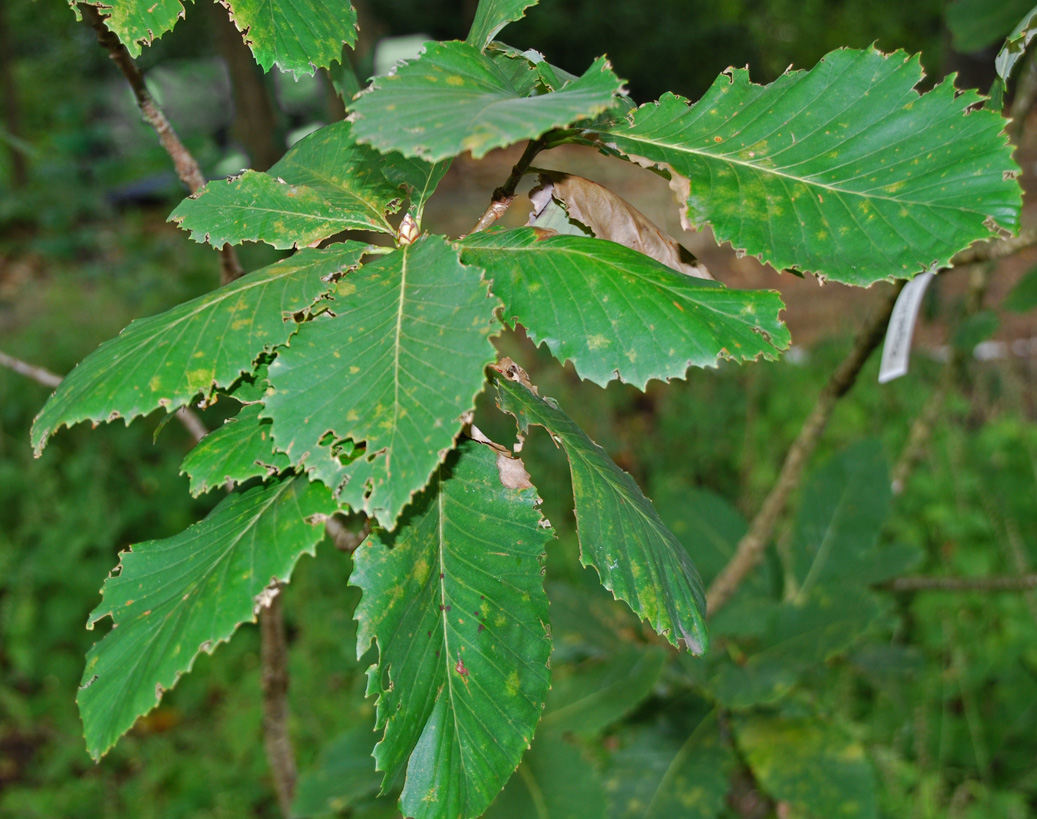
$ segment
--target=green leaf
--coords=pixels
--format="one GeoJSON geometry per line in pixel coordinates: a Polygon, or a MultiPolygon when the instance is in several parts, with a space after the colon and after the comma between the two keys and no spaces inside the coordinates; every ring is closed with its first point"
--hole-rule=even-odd
{"type": "MultiPolygon", "coordinates": [[[[538,176],[539,186],[529,193],[535,205],[539,205],[547,197],[562,203],[568,218],[580,225],[585,225],[593,236],[626,246],[658,261],[675,271],[698,278],[712,280],[713,276],[689,251],[664,232],[631,204],[606,187],[584,178],[570,174],[542,170],[538,176]]],[[[564,230],[560,232],[580,235],[574,230],[564,230]]],[[[548,228],[535,219],[537,225],[548,228]]]]}
{"type": "Polygon", "coordinates": [[[979,344],[988,339],[997,331],[1000,325],[1000,318],[996,312],[991,310],[982,310],[965,318],[960,325],[956,328],[951,340],[952,346],[956,349],[970,354],[979,344]]]}
{"type": "Polygon", "coordinates": [[[385,788],[407,767],[407,778],[400,804],[404,815],[417,818],[479,816],[510,777],[531,740],[549,687],[548,603],[542,585],[542,558],[549,532],[543,527],[534,491],[504,488],[493,450],[468,441],[438,469],[430,486],[408,510],[396,535],[376,531],[357,551],[351,582],[364,592],[356,611],[358,657],[376,640],[380,661],[369,670],[368,694],[377,694],[377,728],[385,734],[374,750],[379,769],[385,772],[385,788]]]}
{"type": "Polygon", "coordinates": [[[659,728],[639,727],[620,735],[623,746],[610,757],[606,773],[612,808],[609,815],[615,819],[715,819],[722,809],[731,786],[730,777],[736,761],[732,748],[722,740],[716,712],[712,711],[704,716],[690,732],[674,730],[671,720],[659,728]]]}
{"type": "MultiPolygon", "coordinates": [[[[351,108],[356,137],[384,152],[395,151],[434,162],[452,157],[467,150],[477,159],[493,149],[535,138],[554,128],[563,127],[603,112],[613,105],[623,86],[604,58],[599,58],[584,75],[555,92],[533,96],[491,58],[465,42],[429,43],[420,57],[399,66],[394,74],[376,78],[369,90],[358,97],[351,108]]],[[[530,64],[525,71],[533,75],[536,69],[530,64]]]]}
{"type": "MultiPolygon", "coordinates": [[[[131,57],[136,58],[142,53],[142,46],[150,45],[164,34],[173,29],[178,20],[184,18],[185,12],[181,0],[120,0],[116,2],[109,0],[85,0],[90,5],[95,6],[105,20],[106,27],[116,34],[125,47],[131,57]]],[[[76,13],[77,18],[81,18],[76,0],[69,0],[69,4],[76,13]]]]}
{"type": "Polygon", "coordinates": [[[37,457],[56,429],[86,420],[96,423],[122,417],[128,421],[162,406],[169,412],[216,388],[230,386],[242,373],[251,372],[255,358],[263,351],[285,343],[298,326],[289,318],[311,306],[330,286],[326,280],[358,264],[368,246],[357,243],[345,243],[323,251],[309,249],[156,316],[137,320],[85,358],[64,380],[36,418],[31,436],[37,457]]]}
{"type": "MultiPolygon", "coordinates": [[[[747,521],[726,499],[715,493],[675,481],[669,476],[660,475],[660,480],[651,489],[651,498],[672,531],[683,542],[696,542],[696,566],[704,582],[709,584],[728,563],[735,552],[737,545],[748,529],[747,521]]],[[[763,564],[744,581],[752,590],[755,596],[763,596],[767,583],[759,584],[763,564]]]]}
{"type": "Polygon", "coordinates": [[[353,806],[361,799],[377,791],[378,779],[371,754],[372,728],[369,720],[339,736],[322,750],[318,764],[300,776],[292,806],[292,817],[304,817],[314,815],[336,815],[353,806]]]}
{"type": "Polygon", "coordinates": [[[995,59],[995,68],[1001,80],[1007,83],[1016,65],[1025,52],[1037,31],[1037,5],[1026,13],[1006,39],[1004,44],[995,59]]]}
{"type": "Polygon", "coordinates": [[[1025,313],[1037,307],[1037,267],[1029,271],[1018,281],[1005,299],[1003,307],[1008,310],[1018,313],[1025,313]]]}
{"type": "Polygon", "coordinates": [[[952,36],[955,50],[966,54],[978,51],[1008,36],[1012,29],[1033,5],[1032,0],[1004,0],[998,3],[992,3],[988,0],[957,0],[948,6],[946,12],[946,22],[952,36]]]}
{"type": "Polygon", "coordinates": [[[324,531],[310,521],[336,509],[325,487],[297,478],[258,487],[227,497],[206,518],[175,537],[141,544],[122,554],[119,572],[108,579],[103,589],[103,602],[89,615],[88,628],[110,615],[114,628],[89,651],[78,698],[89,753],[98,759],[132,726],[137,717],[149,711],[192,665],[199,652],[212,653],[220,642],[227,642],[240,624],[254,621],[272,583],[287,581],[300,555],[313,552],[324,531]]]}
{"type": "Polygon", "coordinates": [[[694,106],[672,93],[635,111],[629,122],[600,132],[600,140],[637,162],[669,171],[686,227],[712,225],[718,241],[727,242],[781,269],[793,267],[846,283],[866,285],[886,277],[910,277],[934,265],[946,265],[955,252],[996,232],[996,225],[1013,232],[1018,228],[1021,194],[1002,117],[987,110],[968,110],[982,99],[972,91],[958,92],[948,80],[921,96],[913,88],[923,78],[919,61],[900,52],[887,56],[870,49],[832,51],[810,72],[789,72],[768,86],[753,85],[746,70],[733,70],[719,77],[707,94],[694,106]]]}
{"type": "Polygon", "coordinates": [[[644,389],[649,379],[683,378],[689,366],[715,366],[720,358],[737,360],[774,359],[790,342],[788,331],[778,317],[783,305],[778,293],[770,291],[731,291],[719,285],[682,275],[636,251],[611,242],[587,237],[546,234],[533,228],[484,231],[466,238],[462,246],[462,259],[486,268],[494,292],[505,303],[504,320],[523,325],[534,342],[543,342],[560,361],[571,360],[580,376],[603,386],[616,378],[644,389]]]}
{"type": "Polygon", "coordinates": [[[291,465],[287,455],[275,451],[271,434],[271,422],[260,419],[261,405],[254,404],[242,408],[236,416],[229,419],[220,427],[206,435],[184,459],[179,472],[190,476],[190,493],[195,496],[222,486],[228,481],[239,484],[256,477],[266,477],[284,470],[291,465]]]}
{"type": "Polygon", "coordinates": [[[630,610],[606,594],[589,594],[585,584],[578,587],[562,582],[549,582],[547,586],[551,608],[552,648],[552,664],[571,664],[590,658],[607,657],[620,650],[633,639],[640,637],[630,626],[630,610]]]}
{"type": "Polygon", "coordinates": [[[385,222],[384,214],[396,212],[400,203],[398,184],[385,178],[386,157],[367,146],[358,143],[352,125],[345,120],[321,128],[298,141],[268,172],[293,184],[306,186],[321,193],[341,212],[354,214],[357,220],[375,230],[392,233],[394,229],[385,222]]]}
{"type": "Polygon", "coordinates": [[[890,470],[879,441],[865,439],[831,459],[805,481],[802,503],[798,512],[789,547],[791,569],[799,585],[799,596],[805,595],[814,585],[848,581],[865,583],[869,566],[874,560],[879,532],[888,515],[891,501],[890,470]]]}
{"type": "Polygon", "coordinates": [[[349,122],[338,122],[317,131],[297,142],[288,153],[265,173],[249,171],[234,179],[213,181],[180,203],[170,216],[197,241],[219,246],[247,241],[262,241],[282,249],[309,245],[348,229],[369,230],[395,235],[385,215],[396,211],[402,197],[397,184],[382,176],[384,158],[372,149],[354,142],[349,122]]]}
{"type": "Polygon", "coordinates": [[[263,241],[279,249],[290,249],[307,246],[344,230],[369,226],[335,210],[327,200],[317,192],[304,186],[296,186],[264,173],[248,170],[238,177],[211,182],[180,204],[169,217],[189,232],[193,240],[219,247],[239,244],[244,241],[263,241]]]}
{"type": "Polygon", "coordinates": [[[564,449],[570,463],[582,565],[595,567],[604,586],[672,644],[698,654],[706,650],[705,605],[701,582],[686,550],[661,521],[650,501],[645,497],[631,477],[621,469],[552,400],[539,397],[524,385],[503,377],[495,378],[499,408],[515,416],[520,430],[525,432],[530,424],[543,426],[564,449]]]}
{"type": "Polygon", "coordinates": [[[581,735],[596,734],[622,718],[648,697],[659,678],[667,657],[666,651],[651,646],[624,646],[606,658],[590,660],[571,670],[553,675],[552,685],[540,730],[581,735]]]}
{"type": "Polygon", "coordinates": [[[526,97],[550,91],[558,91],[566,82],[578,79],[575,75],[568,75],[565,80],[548,86],[537,66],[543,59],[542,55],[532,50],[524,52],[496,41],[486,51],[486,55],[503,74],[519,96],[526,97]]]}
{"type": "Polygon", "coordinates": [[[420,229],[423,211],[425,205],[452,164],[450,159],[435,163],[428,163],[421,159],[406,157],[397,153],[386,155],[384,162],[383,171],[386,178],[393,184],[404,190],[409,198],[409,211],[420,229]]]}
{"type": "Polygon", "coordinates": [[[584,759],[579,750],[556,736],[538,734],[532,748],[525,756],[521,765],[485,815],[486,819],[604,819],[606,814],[606,796],[603,784],[595,768],[584,759]]]}
{"type": "Polygon", "coordinates": [[[735,735],[755,777],[764,791],[776,800],[789,803],[799,814],[820,817],[845,817],[849,819],[871,819],[877,816],[875,776],[863,747],[834,726],[817,719],[793,719],[759,713],[734,718],[735,735]]]}
{"type": "MultiPolygon", "coordinates": [[[[681,543],[695,543],[695,564],[706,587],[734,556],[738,544],[748,529],[747,521],[727,500],[716,494],[673,479],[672,475],[661,473],[658,480],[651,485],[649,493],[660,515],[681,543]]],[[[709,627],[715,643],[717,636],[733,634],[742,635],[758,635],[766,625],[757,615],[759,606],[765,606],[775,598],[777,586],[772,562],[765,560],[750,573],[738,588],[729,603],[711,617],[709,627]]]]}
{"type": "Polygon", "coordinates": [[[342,45],[354,46],[357,36],[357,15],[350,2],[327,3],[322,0],[229,0],[231,18],[250,47],[257,62],[267,71],[275,65],[285,71],[312,75],[317,68],[326,68],[342,58],[342,45]]]}
{"type": "Polygon", "coordinates": [[[239,403],[244,405],[262,403],[269,385],[267,380],[269,360],[272,360],[272,356],[265,355],[260,357],[260,362],[252,372],[244,374],[238,381],[222,392],[232,398],[239,403]]]}
{"type": "Polygon", "coordinates": [[[526,9],[536,4],[537,0],[479,0],[473,23],[467,38],[466,42],[481,50],[485,48],[501,30],[509,23],[517,20],[524,16],[526,9]]]}
{"type": "Polygon", "coordinates": [[[882,613],[874,595],[857,585],[843,583],[813,587],[810,593],[792,601],[755,607],[755,611],[765,624],[759,642],[762,648],[735,662],[725,658],[710,681],[710,686],[719,702],[730,709],[744,709],[778,702],[805,674],[816,673],[826,661],[844,652],[862,637],[866,629],[882,613]]]}
{"type": "Polygon", "coordinates": [[[342,502],[377,518],[381,526],[391,530],[404,507],[453,446],[463,415],[471,409],[484,384],[483,367],[495,357],[490,335],[498,302],[489,297],[479,269],[461,265],[456,251],[440,237],[427,237],[366,265],[341,281],[331,308],[335,316],[306,323],[270,366],[268,378],[274,390],[265,398],[263,416],[272,418],[275,446],[333,488],[342,502]],[[344,439],[366,444],[366,455],[343,466],[332,454],[333,445],[344,439]]]}

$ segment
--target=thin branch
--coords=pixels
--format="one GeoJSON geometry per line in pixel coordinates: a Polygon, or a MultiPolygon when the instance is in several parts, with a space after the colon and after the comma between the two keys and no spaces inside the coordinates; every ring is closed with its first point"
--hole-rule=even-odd
{"type": "Polygon", "coordinates": [[[30,364],[0,351],[0,365],[10,369],[19,374],[29,378],[46,387],[55,388],[61,383],[62,377],[42,367],[30,364]]]}
{"type": "Polygon", "coordinates": [[[543,140],[531,140],[527,145],[521,157],[513,167],[510,175],[504,184],[495,190],[490,204],[472,229],[471,233],[479,232],[489,227],[501,218],[513,202],[518,184],[529,168],[535,158],[545,147],[543,140]]]}
{"type": "Polygon", "coordinates": [[[260,611],[262,687],[263,695],[263,731],[267,756],[272,768],[279,806],[285,818],[291,816],[291,808],[297,776],[294,754],[288,727],[289,709],[287,696],[289,680],[287,665],[288,649],[281,598],[282,584],[277,584],[269,604],[260,611]]]}
{"type": "Polygon", "coordinates": [[[901,495],[908,479],[922,458],[954,380],[954,368],[947,366],[937,386],[930,395],[921,411],[912,424],[905,444],[892,470],[891,486],[893,494],[901,495]]]}
{"type": "Polygon", "coordinates": [[[869,318],[858,334],[850,352],[833,374],[819,395],[811,412],[786,455],[781,471],[745,536],[740,541],[733,557],[712,583],[707,593],[707,612],[712,615],[727,602],[750,571],[758,564],[794,489],[799,485],[802,474],[839,399],[851,389],[866,361],[881,342],[896,300],[903,286],[902,282],[890,290],[885,300],[869,318]]]}
{"type": "MultiPolygon", "coordinates": [[[[289,817],[296,776],[295,762],[287,726],[288,707],[287,700],[288,675],[287,666],[287,649],[280,595],[276,593],[271,603],[259,615],[262,637],[261,665],[264,696],[264,733],[267,752],[273,771],[279,804],[284,815],[289,817]]],[[[193,194],[207,182],[196,160],[180,140],[172,126],[148,90],[141,72],[115,34],[108,30],[98,8],[81,2],[78,7],[84,18],[95,30],[98,40],[128,81],[145,121],[154,129],[162,146],[170,156],[180,179],[193,194]]],[[[226,244],[220,251],[221,269],[220,284],[227,284],[244,274],[233,248],[226,244]]],[[[188,408],[176,412],[177,417],[198,440],[204,433],[204,427],[188,408]]]]}
{"type": "Polygon", "coordinates": [[[354,531],[345,524],[340,516],[329,516],[325,524],[325,532],[332,541],[336,549],[352,555],[370,533],[370,522],[366,517],[359,531],[354,531]]]}
{"type": "Polygon", "coordinates": [[[1037,95],[1037,58],[1032,51],[1028,51],[1016,84],[1013,102],[1009,114],[1009,122],[1006,129],[1017,146],[1021,144],[1027,116],[1032,108],[1037,95]]]}
{"type": "MultiPolygon", "coordinates": [[[[946,399],[957,380],[965,359],[964,351],[954,346],[936,387],[927,400],[923,409],[913,422],[904,446],[892,471],[891,487],[894,494],[900,494],[914,469],[921,460],[946,399]]],[[[972,268],[967,297],[959,325],[973,315],[981,308],[988,288],[989,276],[986,270],[978,266],[972,268]]]]}
{"type": "MultiPolygon", "coordinates": [[[[42,367],[30,364],[0,351],[0,365],[51,389],[55,388],[63,381],[62,377],[42,367]]],[[[209,432],[199,417],[188,407],[181,407],[175,414],[177,419],[191,435],[196,443],[209,432]]]]}
{"type": "MultiPolygon", "coordinates": [[[[195,158],[183,144],[159,105],[148,90],[142,73],[114,32],[108,30],[97,6],[79,2],[78,8],[83,17],[94,29],[99,43],[108,51],[110,57],[123,74],[129,84],[144,119],[155,131],[161,144],[172,160],[178,176],[192,194],[205,185],[206,180],[195,158]]],[[[232,248],[228,244],[220,251],[221,261],[221,284],[229,283],[242,275],[243,271],[232,248]]]]}
{"type": "Polygon", "coordinates": [[[174,412],[177,419],[192,437],[195,444],[199,443],[208,433],[209,431],[198,415],[189,407],[184,406],[174,412]]]}
{"type": "Polygon", "coordinates": [[[936,591],[962,592],[969,591],[993,592],[998,591],[1026,591],[1037,589],[1037,573],[1018,576],[994,576],[970,578],[955,577],[911,576],[898,577],[880,584],[879,588],[897,592],[936,591]]]}
{"type": "Polygon", "coordinates": [[[979,262],[990,261],[1008,257],[1026,248],[1037,245],[1037,228],[1027,228],[1020,231],[1019,235],[1005,239],[994,239],[974,245],[956,254],[952,259],[951,267],[958,267],[979,262]]]}

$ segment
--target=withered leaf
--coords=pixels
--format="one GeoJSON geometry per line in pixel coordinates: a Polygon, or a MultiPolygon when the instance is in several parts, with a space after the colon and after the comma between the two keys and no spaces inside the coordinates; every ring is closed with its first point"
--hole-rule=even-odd
{"type": "Polygon", "coordinates": [[[551,198],[564,205],[570,219],[586,227],[598,238],[608,240],[638,251],[680,272],[693,277],[712,280],[713,276],[689,251],[664,232],[634,206],[604,186],[582,177],[554,171],[542,171],[539,176],[539,186],[529,193],[535,209],[529,224],[535,224],[540,214],[545,213],[551,198]]]}

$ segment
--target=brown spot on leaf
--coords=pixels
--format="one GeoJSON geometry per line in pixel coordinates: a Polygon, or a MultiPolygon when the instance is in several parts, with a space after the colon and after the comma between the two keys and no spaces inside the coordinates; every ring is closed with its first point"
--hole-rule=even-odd
{"type": "Polygon", "coordinates": [[[534,488],[529,476],[520,458],[510,456],[504,453],[497,453],[497,467],[502,485],[511,489],[521,490],[534,488]]]}

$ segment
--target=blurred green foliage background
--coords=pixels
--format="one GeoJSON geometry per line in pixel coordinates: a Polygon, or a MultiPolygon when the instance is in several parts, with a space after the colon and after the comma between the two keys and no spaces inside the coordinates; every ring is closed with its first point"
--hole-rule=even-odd
{"type": "MultiPolygon", "coordinates": [[[[716,629],[714,648],[704,661],[669,654],[576,563],[565,463],[545,435],[532,436],[525,453],[559,537],[548,553],[557,688],[523,778],[559,769],[609,795],[609,816],[630,816],[658,765],[701,755],[702,816],[769,816],[774,802],[747,803],[759,783],[773,794],[808,789],[819,775],[843,783],[842,796],[862,799],[857,817],[1023,817],[1037,814],[1037,649],[1033,640],[1037,603],[1034,593],[890,593],[861,587],[866,614],[846,632],[815,658],[771,639],[764,622],[795,596],[795,533],[819,514],[825,481],[858,480],[865,510],[875,518],[868,554],[890,571],[973,577],[1024,573],[1037,559],[1037,432],[1033,357],[967,363],[941,407],[923,461],[899,496],[888,497],[888,466],[902,451],[911,424],[944,376],[944,364],[922,354],[907,378],[879,388],[874,361],[838,410],[812,463],[821,476],[803,490],[771,557],[716,629]],[[811,772],[813,740],[867,755],[840,773],[825,759],[811,772]],[[780,739],[794,765],[783,770],[767,753],[780,739]],[[556,715],[578,705],[579,721],[569,724],[556,715]]],[[[82,627],[119,550],[142,540],[176,534],[219,499],[191,500],[177,466],[191,444],[181,427],[151,418],[133,425],[62,431],[41,461],[32,460],[27,431],[48,390],[0,368],[0,815],[23,817],[225,817],[278,815],[262,747],[257,634],[248,627],[196,668],[97,766],[86,755],[74,701],[85,652],[96,637],[82,627]]],[[[183,192],[93,34],[60,3],[4,4],[2,50],[18,93],[17,131],[8,118],[0,140],[27,158],[28,184],[18,185],[11,152],[0,150],[0,350],[62,373],[137,316],[158,312],[216,285],[216,257],[163,222],[183,192]]],[[[690,372],[687,381],[647,390],[585,385],[513,334],[501,343],[639,481],[708,577],[720,568],[778,472],[781,460],[826,378],[848,348],[854,314],[798,361],[690,372]]],[[[576,71],[605,51],[640,102],[671,89],[695,98],[726,66],[747,64],[760,83],[842,45],[921,51],[929,73],[939,76],[961,56],[950,53],[941,1],[660,0],[655,3],[544,0],[504,38],[576,71]]],[[[363,698],[365,663],[356,660],[348,557],[325,544],[298,568],[285,598],[292,652],[293,729],[301,770],[299,815],[394,816],[392,799],[374,799],[372,708],[363,698]]],[[[225,102],[206,101],[220,82],[206,16],[189,4],[187,20],[142,55],[180,133],[210,175],[234,171],[246,160],[231,135],[225,102]]],[[[464,36],[465,15],[447,0],[381,0],[364,8],[373,38],[421,32],[435,38],[464,36]]],[[[328,117],[326,88],[274,78],[283,130],[328,117]]],[[[953,330],[962,310],[960,290],[938,288],[926,320],[953,330]]],[[[523,815],[523,793],[510,789],[493,815],[523,815]]],[[[273,252],[251,247],[241,253],[247,270],[272,261],[273,252]]],[[[580,807],[589,816],[607,808],[591,792],[580,807]]],[[[203,414],[210,428],[223,420],[219,405],[203,414]]],[[[503,418],[486,425],[503,439],[510,431],[503,418]]],[[[486,198],[495,183],[475,174],[486,198]]],[[[789,797],[797,817],[811,810],[789,797]]]]}

